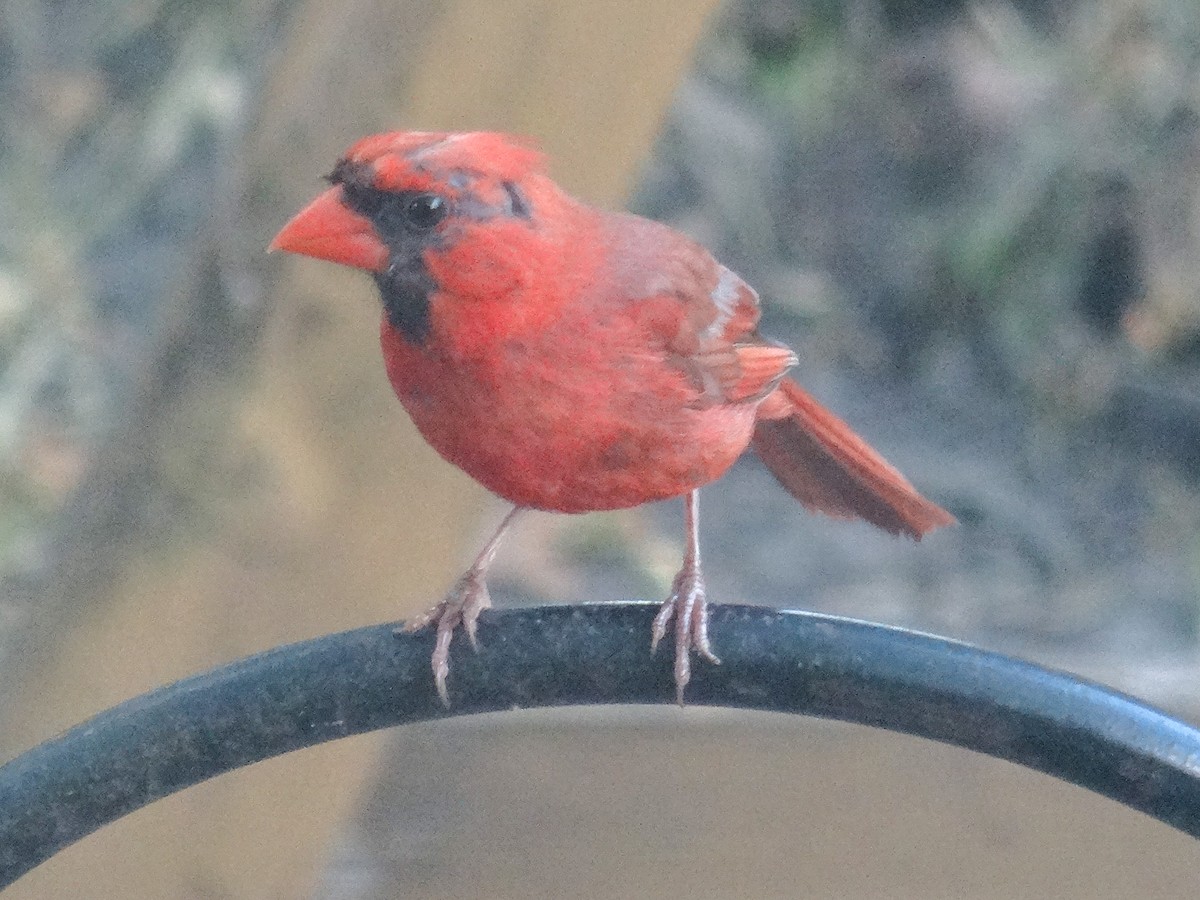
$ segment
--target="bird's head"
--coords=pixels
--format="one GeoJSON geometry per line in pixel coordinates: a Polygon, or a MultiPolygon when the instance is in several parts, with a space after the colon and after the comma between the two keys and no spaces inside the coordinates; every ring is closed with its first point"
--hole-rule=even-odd
{"type": "Polygon", "coordinates": [[[391,325],[419,344],[428,332],[430,297],[448,278],[469,276],[474,268],[487,268],[493,281],[503,272],[487,254],[497,241],[466,239],[511,223],[527,228],[533,220],[534,203],[524,183],[541,172],[542,156],[538,151],[508,136],[496,133],[395,132],[365,137],[349,149],[326,178],[333,184],[286,224],[268,248],[304,255],[370,271],[377,281],[391,325]],[[456,248],[460,251],[451,264],[450,255],[456,248]]]}

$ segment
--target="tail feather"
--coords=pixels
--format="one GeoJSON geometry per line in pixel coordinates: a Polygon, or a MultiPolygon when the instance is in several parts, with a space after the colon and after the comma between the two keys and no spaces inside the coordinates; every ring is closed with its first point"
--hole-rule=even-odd
{"type": "Polygon", "coordinates": [[[861,518],[894,534],[906,534],[918,540],[928,531],[956,522],[948,512],[921,496],[903,476],[832,413],[818,403],[794,382],[786,378],[761,406],[751,444],[765,464],[791,495],[810,509],[841,518],[861,518]]]}

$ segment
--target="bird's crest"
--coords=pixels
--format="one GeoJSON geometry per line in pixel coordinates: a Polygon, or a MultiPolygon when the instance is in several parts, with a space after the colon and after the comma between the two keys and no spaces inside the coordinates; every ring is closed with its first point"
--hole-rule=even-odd
{"type": "Polygon", "coordinates": [[[368,137],[353,145],[339,163],[339,167],[370,167],[374,175],[374,187],[384,190],[427,190],[465,187],[464,175],[499,183],[520,181],[528,175],[543,170],[544,156],[531,143],[508,135],[491,132],[452,133],[434,132],[392,132],[368,137]]]}

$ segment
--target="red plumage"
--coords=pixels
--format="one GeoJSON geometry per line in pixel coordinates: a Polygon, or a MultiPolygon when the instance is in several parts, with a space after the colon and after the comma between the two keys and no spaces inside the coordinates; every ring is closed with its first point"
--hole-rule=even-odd
{"type": "MultiPolygon", "coordinates": [[[[351,148],[330,177],[335,184],[284,227],[271,246],[361,268],[373,273],[385,304],[381,340],[387,372],[398,397],[425,438],[442,456],[520,508],[575,512],[621,508],[683,494],[688,497],[689,554],[657,621],[653,644],[676,622],[676,680],[680,696],[690,674],[690,649],[716,661],[707,640],[704,592],[696,543],[696,489],[720,476],[751,443],[788,492],[812,509],[917,537],[954,519],[925,498],[842,422],[784,376],[797,360],[791,350],[758,334],[759,302],[754,290],[700,246],[658,222],[594,209],[563,193],[543,172],[538,151],[502,135],[407,132],[368,137],[351,148]]],[[[503,527],[454,590],[424,621],[439,626],[434,671],[444,701],[450,634],[460,622],[474,640],[474,619],[488,601],[484,578],[503,527]]]]}

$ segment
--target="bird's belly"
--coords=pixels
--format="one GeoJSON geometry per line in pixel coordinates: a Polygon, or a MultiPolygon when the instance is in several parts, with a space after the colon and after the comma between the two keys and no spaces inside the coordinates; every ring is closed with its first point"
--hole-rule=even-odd
{"type": "Polygon", "coordinates": [[[587,386],[574,389],[570,383],[535,383],[537,389],[507,390],[461,377],[402,379],[393,370],[392,381],[399,398],[425,439],[443,456],[493,492],[520,506],[563,512],[582,512],[624,508],[680,495],[720,477],[747,447],[754,427],[755,406],[749,404],[692,409],[677,398],[655,396],[629,386],[627,395],[621,393],[619,379],[590,379],[587,386]]]}

